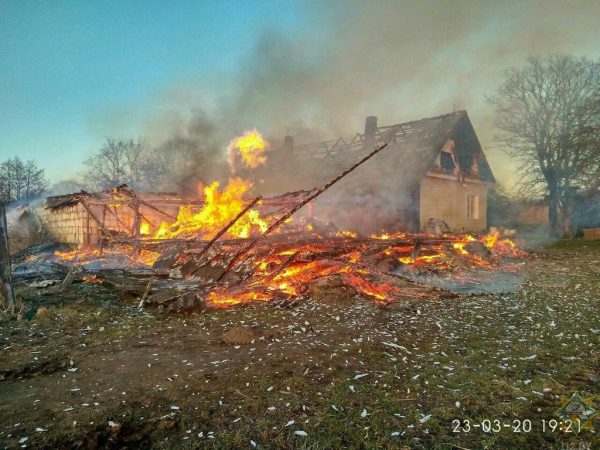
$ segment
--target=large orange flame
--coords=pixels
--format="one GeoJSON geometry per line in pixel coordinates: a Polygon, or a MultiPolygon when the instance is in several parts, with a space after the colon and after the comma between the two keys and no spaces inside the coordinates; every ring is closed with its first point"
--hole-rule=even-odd
{"type": "MultiPolygon", "coordinates": [[[[251,182],[236,177],[229,180],[227,185],[221,192],[219,188],[220,184],[216,181],[205,187],[204,191],[205,197],[205,203],[199,211],[194,212],[193,206],[181,207],[176,221],[170,224],[162,222],[154,237],[158,239],[168,239],[195,236],[199,234],[204,238],[211,238],[240,213],[244,207],[243,195],[253,186],[251,182]]],[[[228,235],[235,237],[244,238],[249,237],[253,228],[263,232],[268,228],[268,223],[261,218],[258,210],[252,209],[242,216],[229,230],[228,235]]]]}

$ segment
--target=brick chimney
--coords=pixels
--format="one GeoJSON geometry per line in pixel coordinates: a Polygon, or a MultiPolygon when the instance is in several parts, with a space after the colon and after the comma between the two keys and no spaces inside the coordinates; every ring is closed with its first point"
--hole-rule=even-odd
{"type": "Polygon", "coordinates": [[[367,116],[365,122],[364,137],[365,141],[374,140],[376,134],[377,128],[377,117],[375,116],[367,116]]]}
{"type": "Polygon", "coordinates": [[[294,145],[294,141],[293,136],[287,135],[284,138],[283,147],[286,152],[291,152],[293,149],[294,145]]]}

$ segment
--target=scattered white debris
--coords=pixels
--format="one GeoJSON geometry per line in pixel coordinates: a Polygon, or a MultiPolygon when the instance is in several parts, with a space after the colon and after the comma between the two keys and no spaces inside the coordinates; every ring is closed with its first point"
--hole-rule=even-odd
{"type": "Polygon", "coordinates": [[[297,430],[293,433],[297,436],[299,436],[306,437],[308,435],[305,431],[299,430],[297,430]]]}
{"type": "Polygon", "coordinates": [[[293,420],[291,420],[287,422],[286,425],[283,426],[286,427],[293,425],[296,422],[293,420]]]}
{"type": "Polygon", "coordinates": [[[429,421],[432,416],[433,415],[429,414],[427,415],[422,417],[422,418],[418,421],[422,424],[428,421],[429,421]]]}

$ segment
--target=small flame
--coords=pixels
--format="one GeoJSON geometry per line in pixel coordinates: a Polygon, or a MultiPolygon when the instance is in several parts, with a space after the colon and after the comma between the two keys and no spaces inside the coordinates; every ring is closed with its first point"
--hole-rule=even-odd
{"type": "Polygon", "coordinates": [[[513,241],[507,237],[501,237],[499,230],[495,230],[482,237],[481,241],[489,250],[498,255],[514,257],[522,257],[526,253],[519,249],[513,241]]]}
{"type": "Polygon", "coordinates": [[[457,242],[453,244],[453,248],[460,254],[466,255],[469,254],[467,250],[463,247],[468,243],[464,242],[457,242]]]}
{"type": "Polygon", "coordinates": [[[384,232],[380,234],[374,234],[370,235],[370,238],[374,239],[385,240],[398,239],[402,239],[406,237],[406,233],[404,232],[400,232],[392,233],[384,232]]]}
{"type": "Polygon", "coordinates": [[[140,235],[149,235],[151,232],[151,227],[149,223],[145,221],[143,221],[140,225],[140,227],[139,232],[140,230],[140,235]]]}
{"type": "Polygon", "coordinates": [[[343,231],[338,231],[336,234],[337,238],[338,237],[357,238],[358,234],[355,232],[350,231],[346,230],[341,230],[343,231]]]}
{"type": "Polygon", "coordinates": [[[229,295],[226,293],[219,293],[215,291],[211,291],[206,300],[208,305],[216,307],[225,308],[246,303],[263,302],[267,302],[272,300],[271,296],[262,292],[252,292],[235,295],[229,295]]]}
{"type": "Polygon", "coordinates": [[[242,162],[249,168],[255,168],[265,163],[267,159],[263,152],[268,148],[268,144],[256,129],[251,131],[246,131],[242,136],[234,138],[229,144],[227,148],[228,158],[229,165],[232,171],[235,171],[235,164],[236,156],[239,156],[242,162]]]}
{"type": "Polygon", "coordinates": [[[486,247],[491,250],[493,250],[499,237],[499,233],[498,231],[494,231],[490,233],[489,233],[483,237],[483,242],[486,247]]]}
{"type": "Polygon", "coordinates": [[[85,283],[92,284],[102,284],[102,280],[98,278],[98,276],[94,274],[90,274],[92,275],[85,275],[82,277],[82,281],[85,283]]]}

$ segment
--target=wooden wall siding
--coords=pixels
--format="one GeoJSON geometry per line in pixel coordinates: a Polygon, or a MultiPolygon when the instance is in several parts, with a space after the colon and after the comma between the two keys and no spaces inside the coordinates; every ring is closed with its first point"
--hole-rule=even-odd
{"type": "Polygon", "coordinates": [[[55,211],[43,209],[37,211],[43,221],[47,230],[53,241],[60,243],[83,245],[94,245],[98,242],[99,232],[98,228],[85,209],[81,204],[60,209],[55,211]]]}
{"type": "MultiPolygon", "coordinates": [[[[56,210],[38,209],[38,214],[44,223],[49,234],[54,242],[84,246],[96,246],[100,243],[101,235],[100,228],[94,219],[89,214],[81,203],[74,206],[62,208],[56,210]]],[[[119,206],[115,208],[110,207],[108,212],[102,205],[89,205],[90,209],[99,220],[104,222],[104,227],[108,230],[130,234],[135,218],[135,212],[128,206],[119,206]]],[[[164,221],[171,222],[172,220],[146,206],[141,205],[140,212],[156,228],[164,221]]],[[[155,206],[176,218],[180,205],[170,203],[162,205],[157,203],[155,206]]]]}

